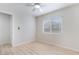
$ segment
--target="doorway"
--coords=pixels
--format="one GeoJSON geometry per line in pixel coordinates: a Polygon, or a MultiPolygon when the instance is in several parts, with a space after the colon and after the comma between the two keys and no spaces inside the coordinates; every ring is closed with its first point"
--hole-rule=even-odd
{"type": "Polygon", "coordinates": [[[10,15],[5,13],[1,13],[0,11],[0,45],[9,44],[11,45],[12,41],[11,43],[12,40],[11,38],[12,36],[12,15],[10,15]]]}

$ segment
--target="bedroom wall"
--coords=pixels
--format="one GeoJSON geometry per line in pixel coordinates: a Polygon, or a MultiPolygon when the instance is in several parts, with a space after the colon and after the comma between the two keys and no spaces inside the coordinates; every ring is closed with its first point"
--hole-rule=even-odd
{"type": "Polygon", "coordinates": [[[33,16],[31,15],[26,14],[28,13],[25,13],[21,12],[23,13],[20,12],[16,14],[13,16],[13,30],[14,34],[13,32],[13,38],[12,43],[13,41],[13,46],[15,46],[27,43],[34,41],[35,41],[35,20],[33,16]],[[18,30],[18,27],[20,27],[20,30],[18,30]]]}
{"type": "Polygon", "coordinates": [[[35,19],[32,15],[30,10],[32,10],[24,6],[25,5],[21,3],[17,4],[19,3],[10,3],[12,4],[7,3],[3,3],[1,4],[0,5],[0,12],[6,13],[7,14],[11,14],[12,16],[12,18],[11,23],[12,21],[11,28],[11,33],[12,33],[11,37],[12,35],[11,39],[12,45],[15,46],[23,44],[29,43],[33,41],[35,41],[35,27],[36,29],[35,24],[35,19]],[[20,30],[18,30],[18,27],[20,27],[20,30]],[[22,8],[24,9],[21,9],[22,8]]]}
{"type": "Polygon", "coordinates": [[[79,45],[78,47],[79,43],[79,4],[72,6],[60,9],[61,10],[57,10],[53,12],[49,13],[48,14],[36,17],[36,32],[37,36],[36,37],[37,41],[44,42],[45,43],[52,44],[66,48],[71,49],[77,51],[79,51],[79,45]],[[62,23],[63,29],[62,27],[63,32],[58,34],[50,33],[52,34],[48,33],[50,34],[47,33],[44,33],[43,30],[43,26],[42,28],[43,24],[43,20],[51,19],[53,16],[58,16],[62,17],[62,19],[63,25],[62,23]]]}

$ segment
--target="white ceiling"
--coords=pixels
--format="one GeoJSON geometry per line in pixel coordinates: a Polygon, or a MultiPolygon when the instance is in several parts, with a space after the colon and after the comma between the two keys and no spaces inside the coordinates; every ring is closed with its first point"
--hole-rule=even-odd
{"type": "Polygon", "coordinates": [[[27,16],[29,14],[35,16],[43,15],[44,14],[49,12],[54,11],[58,9],[72,5],[74,4],[72,3],[42,3],[43,6],[40,8],[44,11],[43,12],[37,11],[33,12],[32,9],[33,8],[25,5],[27,4],[24,3],[0,3],[0,12],[12,13],[16,13],[16,12],[20,13],[18,12],[27,13],[27,16]]]}
{"type": "Polygon", "coordinates": [[[73,5],[75,3],[44,3],[44,6],[40,8],[44,11],[41,12],[37,11],[33,13],[35,16],[38,16],[46,13],[55,11],[55,10],[66,7],[73,5]]]}

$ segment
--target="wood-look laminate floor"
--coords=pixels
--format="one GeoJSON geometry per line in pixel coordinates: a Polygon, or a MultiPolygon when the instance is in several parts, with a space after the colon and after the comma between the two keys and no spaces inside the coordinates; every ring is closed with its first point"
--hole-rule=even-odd
{"type": "Polygon", "coordinates": [[[31,42],[33,43],[25,44],[15,47],[11,47],[10,45],[4,45],[0,46],[0,55],[79,55],[79,52],[77,52],[63,48],[62,48],[55,46],[51,45],[53,46],[50,45],[38,42],[31,42]]]}

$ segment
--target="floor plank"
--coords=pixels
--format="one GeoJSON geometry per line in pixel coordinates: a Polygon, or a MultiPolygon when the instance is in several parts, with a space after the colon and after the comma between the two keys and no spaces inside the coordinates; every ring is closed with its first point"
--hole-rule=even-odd
{"type": "Polygon", "coordinates": [[[31,42],[33,43],[25,44],[15,47],[10,47],[12,46],[5,44],[7,45],[4,45],[0,46],[0,55],[79,55],[79,52],[77,52],[63,48],[52,45],[53,46],[50,45],[38,42],[31,42]]]}

